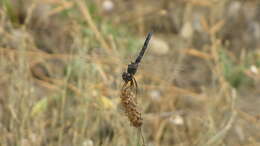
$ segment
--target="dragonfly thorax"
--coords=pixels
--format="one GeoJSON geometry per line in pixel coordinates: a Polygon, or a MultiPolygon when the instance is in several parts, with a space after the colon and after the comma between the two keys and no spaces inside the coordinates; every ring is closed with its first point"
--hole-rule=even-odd
{"type": "Polygon", "coordinates": [[[127,73],[132,74],[130,75],[135,75],[136,71],[137,73],[138,63],[131,62],[128,66],[127,71],[127,73]]]}

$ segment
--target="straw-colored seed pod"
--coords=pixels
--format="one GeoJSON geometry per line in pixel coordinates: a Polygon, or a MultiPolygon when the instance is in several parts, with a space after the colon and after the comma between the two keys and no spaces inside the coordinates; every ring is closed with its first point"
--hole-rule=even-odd
{"type": "Polygon", "coordinates": [[[121,102],[121,103],[126,114],[132,125],[137,128],[142,126],[143,120],[140,113],[137,108],[137,104],[134,99],[135,95],[133,92],[132,88],[129,84],[125,83],[125,84],[121,90],[121,96],[120,94],[121,102]]]}

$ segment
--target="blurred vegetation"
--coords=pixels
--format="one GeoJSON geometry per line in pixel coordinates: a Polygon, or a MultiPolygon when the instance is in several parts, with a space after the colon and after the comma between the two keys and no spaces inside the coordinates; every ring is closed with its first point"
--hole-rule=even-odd
{"type": "Polygon", "coordinates": [[[22,146],[56,145],[65,146],[69,145],[86,146],[102,145],[107,146],[136,146],[139,137],[137,130],[131,126],[121,108],[119,96],[122,83],[121,74],[136,56],[143,43],[145,35],[150,31],[154,32],[151,42],[138,70],[136,77],[139,86],[138,105],[141,109],[144,122],[142,130],[147,146],[173,146],[230,145],[253,146],[260,145],[260,107],[260,40],[260,1],[254,0],[164,0],[160,1],[138,0],[127,1],[119,0],[40,0],[1,0],[0,5],[0,145],[7,146],[17,145],[22,146]]]}

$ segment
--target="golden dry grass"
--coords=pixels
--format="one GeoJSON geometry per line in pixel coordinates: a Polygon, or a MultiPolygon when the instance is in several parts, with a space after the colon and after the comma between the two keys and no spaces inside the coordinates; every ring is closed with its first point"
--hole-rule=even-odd
{"type": "Polygon", "coordinates": [[[209,145],[256,146],[260,144],[260,117],[260,100],[259,95],[260,75],[259,71],[260,65],[260,24],[259,20],[260,8],[258,1],[212,0],[187,0],[183,1],[175,0],[153,1],[144,0],[140,1],[104,0],[91,1],[71,0],[66,1],[52,0],[35,1],[31,0],[1,0],[0,5],[0,145],[7,146],[37,146],[41,145],[56,146],[76,145],[81,146],[136,146],[139,136],[137,130],[133,128],[123,112],[120,102],[120,90],[123,84],[121,74],[137,53],[142,45],[144,35],[149,31],[154,31],[154,35],[137,73],[136,78],[141,91],[138,95],[138,104],[140,108],[143,120],[143,135],[147,146],[200,146],[209,145]]]}

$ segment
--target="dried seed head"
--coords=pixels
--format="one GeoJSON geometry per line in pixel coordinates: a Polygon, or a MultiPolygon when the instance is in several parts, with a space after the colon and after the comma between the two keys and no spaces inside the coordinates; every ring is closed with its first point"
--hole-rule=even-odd
{"type": "Polygon", "coordinates": [[[133,126],[137,128],[137,127],[141,127],[143,120],[140,113],[137,108],[137,104],[134,99],[135,95],[133,92],[132,87],[127,83],[126,82],[121,91],[120,99],[121,97],[121,103],[126,114],[129,120],[133,126]]]}

